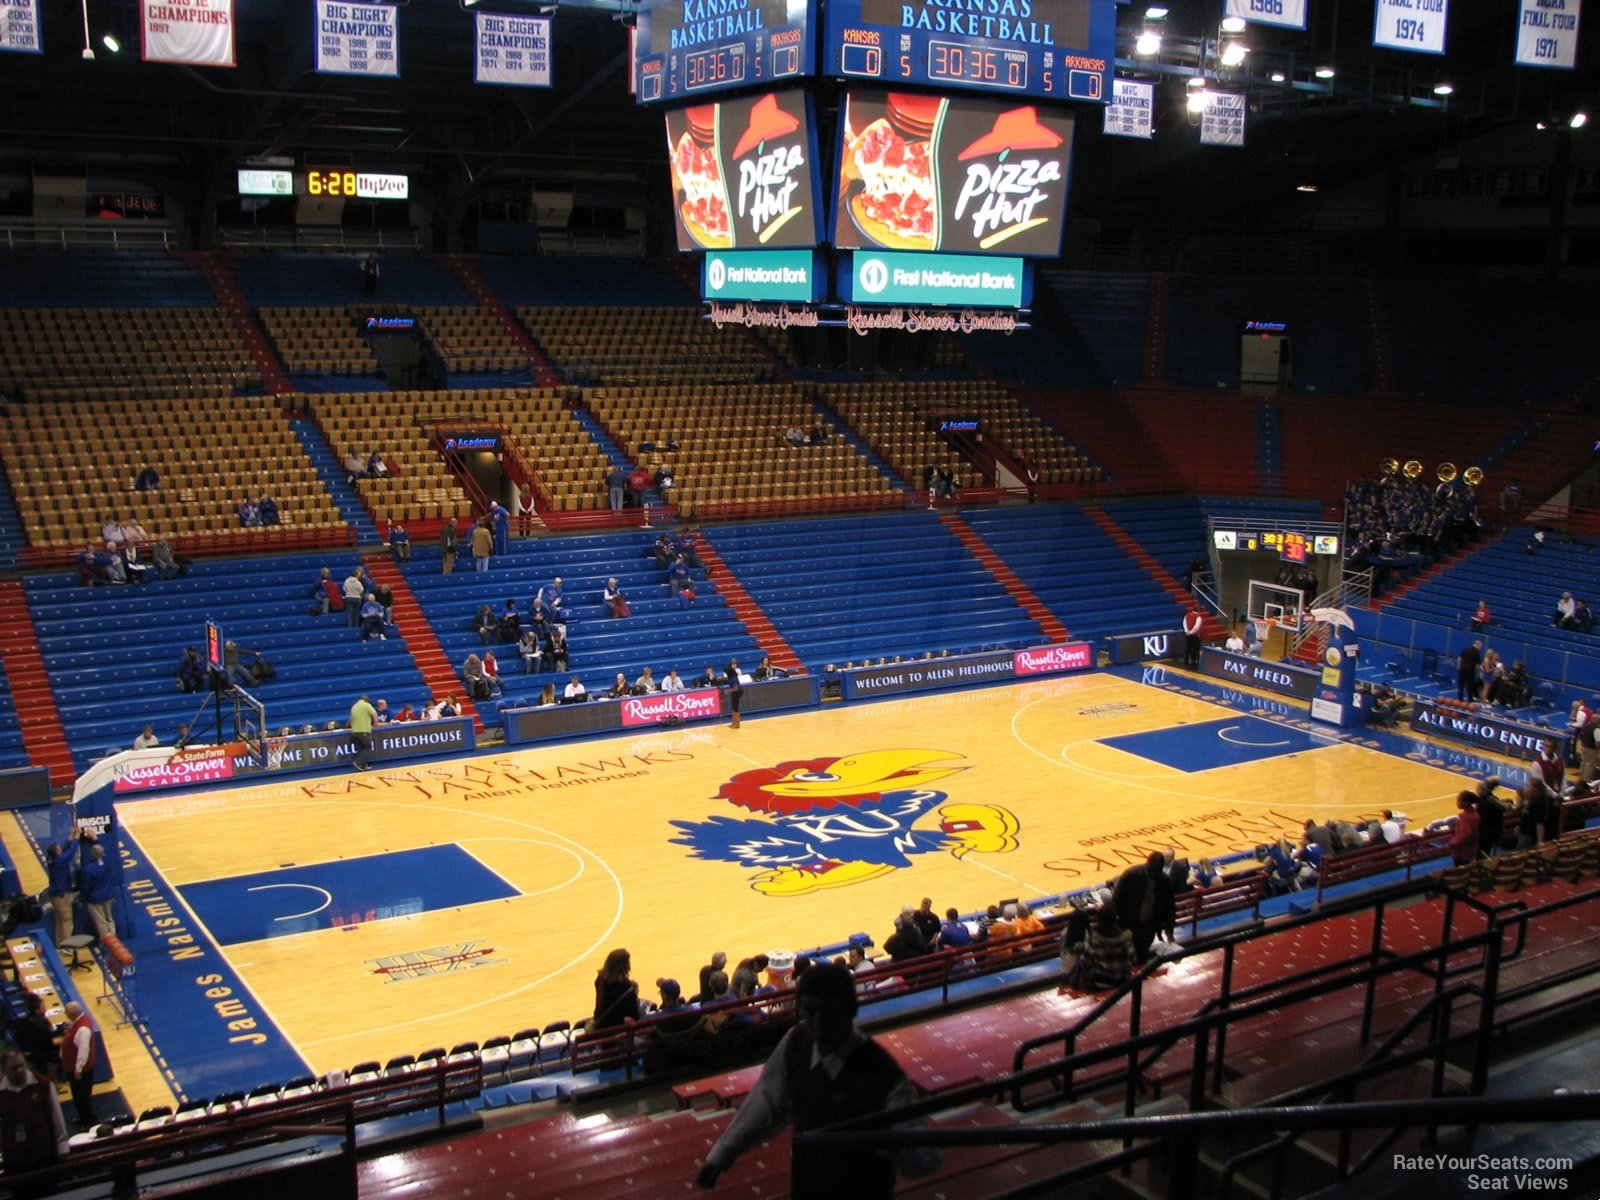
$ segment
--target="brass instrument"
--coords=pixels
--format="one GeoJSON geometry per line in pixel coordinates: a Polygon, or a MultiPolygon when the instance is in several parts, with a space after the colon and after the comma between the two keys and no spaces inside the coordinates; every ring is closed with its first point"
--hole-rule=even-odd
{"type": "Polygon", "coordinates": [[[1419,460],[1413,459],[1407,461],[1403,466],[1402,471],[1408,479],[1415,480],[1420,477],[1424,470],[1423,464],[1419,460]]]}
{"type": "Polygon", "coordinates": [[[1442,462],[1436,466],[1436,476],[1440,483],[1449,483],[1455,480],[1458,474],[1458,470],[1455,464],[1451,462],[1442,462]]]}
{"type": "Polygon", "coordinates": [[[1385,457],[1380,464],[1380,471],[1383,476],[1388,477],[1395,475],[1399,469],[1399,463],[1397,459],[1393,457],[1385,457]]]}
{"type": "Polygon", "coordinates": [[[1485,475],[1484,471],[1479,467],[1474,465],[1468,468],[1463,475],[1464,482],[1470,487],[1477,487],[1483,482],[1485,475]]]}

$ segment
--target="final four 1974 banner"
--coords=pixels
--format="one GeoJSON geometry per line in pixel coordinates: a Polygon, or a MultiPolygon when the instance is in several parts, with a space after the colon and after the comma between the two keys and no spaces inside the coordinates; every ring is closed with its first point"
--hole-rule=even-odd
{"type": "Polygon", "coordinates": [[[235,16],[233,0],[141,0],[142,57],[146,61],[224,67],[235,67],[235,16]]]}

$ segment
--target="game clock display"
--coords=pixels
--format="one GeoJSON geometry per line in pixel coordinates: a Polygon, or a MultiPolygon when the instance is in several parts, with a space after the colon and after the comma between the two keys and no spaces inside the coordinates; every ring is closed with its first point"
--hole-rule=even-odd
{"type": "Polygon", "coordinates": [[[649,104],[809,76],[815,73],[814,27],[815,0],[664,0],[641,8],[638,14],[634,69],[637,103],[649,104]]]}
{"type": "Polygon", "coordinates": [[[851,79],[971,89],[1034,97],[1109,103],[1115,46],[1117,0],[831,0],[826,10],[823,74],[851,79]]]}

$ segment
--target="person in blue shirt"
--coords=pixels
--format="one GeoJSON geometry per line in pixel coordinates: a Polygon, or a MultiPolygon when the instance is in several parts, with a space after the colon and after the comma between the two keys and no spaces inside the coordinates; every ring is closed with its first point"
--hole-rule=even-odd
{"type": "Polygon", "coordinates": [[[505,556],[509,551],[509,511],[497,501],[490,504],[490,514],[493,520],[494,554],[498,556],[505,556]]]}
{"type": "Polygon", "coordinates": [[[940,927],[938,938],[939,946],[952,949],[969,946],[973,940],[970,932],[961,920],[957,909],[951,906],[946,913],[946,920],[940,927]]]}
{"type": "Polygon", "coordinates": [[[55,919],[55,944],[59,946],[72,936],[74,927],[73,901],[75,893],[73,873],[78,847],[77,841],[69,841],[66,845],[52,844],[47,848],[47,862],[48,892],[55,919]]]}
{"type": "Polygon", "coordinates": [[[135,490],[141,492],[159,490],[160,486],[160,476],[152,466],[146,464],[139,473],[134,484],[135,490]]]}
{"type": "Polygon", "coordinates": [[[269,495],[264,494],[259,500],[257,507],[260,522],[262,526],[277,526],[281,524],[280,512],[276,501],[269,495]]]}
{"type": "Polygon", "coordinates": [[[1266,867],[1267,878],[1274,890],[1279,892],[1293,890],[1297,887],[1298,868],[1287,843],[1282,839],[1264,846],[1262,854],[1266,867]]]}
{"type": "Polygon", "coordinates": [[[261,526],[261,518],[258,506],[246,497],[238,507],[238,513],[242,526],[248,528],[261,526]]]}
{"type": "Polygon", "coordinates": [[[688,608],[692,600],[692,578],[690,570],[681,553],[675,559],[667,573],[672,595],[677,599],[680,608],[688,608]]]}
{"type": "Polygon", "coordinates": [[[104,858],[104,848],[97,844],[90,847],[88,860],[82,867],[79,880],[82,897],[97,935],[102,938],[115,932],[112,908],[117,893],[117,885],[104,858]]]}
{"type": "Polygon", "coordinates": [[[361,631],[361,641],[368,641],[375,633],[381,641],[386,639],[383,606],[379,603],[374,593],[368,592],[360,609],[361,631]]]}
{"type": "Polygon", "coordinates": [[[177,666],[177,679],[180,690],[187,693],[204,690],[206,682],[206,665],[199,657],[196,647],[187,647],[177,666]]]}
{"type": "Polygon", "coordinates": [[[397,561],[404,562],[410,561],[411,555],[411,544],[409,534],[402,523],[394,522],[389,533],[389,543],[393,554],[397,561]]]}

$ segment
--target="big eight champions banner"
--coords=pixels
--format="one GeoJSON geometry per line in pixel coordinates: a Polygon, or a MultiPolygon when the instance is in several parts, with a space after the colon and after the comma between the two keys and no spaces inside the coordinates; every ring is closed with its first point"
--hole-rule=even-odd
{"type": "Polygon", "coordinates": [[[235,67],[235,16],[233,0],[141,0],[142,57],[146,61],[225,67],[235,67]]]}

